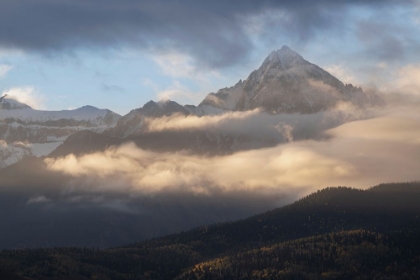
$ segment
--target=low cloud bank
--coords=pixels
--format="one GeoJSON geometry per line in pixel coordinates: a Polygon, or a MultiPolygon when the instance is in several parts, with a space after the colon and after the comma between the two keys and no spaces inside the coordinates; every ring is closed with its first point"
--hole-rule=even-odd
{"type": "Polygon", "coordinates": [[[353,167],[340,160],[320,154],[303,146],[287,145],[270,148],[236,153],[232,155],[213,157],[204,157],[181,153],[158,153],[141,150],[133,144],[128,144],[121,147],[110,149],[103,153],[96,153],[79,157],[72,155],[62,158],[45,160],[49,169],[71,175],[83,179],[84,184],[80,184],[80,188],[89,188],[96,191],[127,192],[146,194],[181,192],[210,195],[240,191],[265,193],[284,192],[291,188],[321,187],[327,182],[334,183],[346,177],[353,175],[355,171],[353,167]]]}
{"type": "Polygon", "coordinates": [[[227,112],[223,114],[200,116],[190,115],[188,116],[176,114],[159,118],[145,118],[144,123],[144,131],[151,132],[193,130],[202,130],[215,132],[224,134],[245,136],[250,139],[261,140],[274,140],[278,143],[285,142],[290,142],[294,140],[317,139],[325,137],[324,131],[350,121],[371,118],[378,115],[378,110],[370,108],[358,108],[349,103],[339,103],[335,108],[327,111],[323,111],[313,114],[270,114],[258,109],[247,111],[227,112]]]}
{"type": "Polygon", "coordinates": [[[62,158],[45,160],[48,170],[71,175],[74,179],[68,186],[69,190],[78,191],[107,192],[127,193],[131,195],[145,195],[185,193],[209,196],[237,192],[263,194],[286,194],[307,193],[329,186],[343,185],[364,188],[383,182],[417,180],[420,163],[420,106],[410,103],[410,105],[359,110],[344,104],[331,111],[309,115],[270,115],[257,111],[228,113],[220,116],[196,117],[173,116],[157,119],[149,123],[149,130],[156,131],[170,129],[178,129],[214,127],[228,131],[245,131],[259,135],[269,127],[272,133],[276,131],[290,142],[275,147],[235,153],[231,155],[212,157],[199,156],[181,152],[177,153],[160,153],[142,150],[133,144],[128,144],[102,152],[77,157],[72,155],[62,158]],[[293,141],[293,137],[311,129],[313,123],[319,124],[313,128],[313,134],[322,134],[324,138],[309,138],[309,140],[293,141]]]}

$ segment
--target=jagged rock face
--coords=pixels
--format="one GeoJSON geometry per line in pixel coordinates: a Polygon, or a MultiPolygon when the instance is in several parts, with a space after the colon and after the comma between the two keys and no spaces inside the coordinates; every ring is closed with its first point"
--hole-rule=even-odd
{"type": "Polygon", "coordinates": [[[357,105],[362,105],[371,102],[371,98],[363,92],[361,88],[357,88],[350,85],[346,85],[330,74],[319,67],[305,60],[298,54],[286,46],[284,46],[280,49],[272,52],[265,60],[259,69],[252,72],[245,81],[239,81],[234,87],[222,89],[215,93],[209,94],[199,106],[211,106],[226,110],[248,110],[260,107],[272,113],[313,113],[333,107],[340,101],[350,102],[357,105]]]}
{"type": "Polygon", "coordinates": [[[361,88],[346,85],[330,74],[319,67],[307,61],[288,47],[284,47],[271,53],[257,70],[253,71],[245,81],[240,81],[233,87],[221,89],[216,93],[209,94],[199,106],[186,105],[182,106],[172,101],[147,102],[142,108],[133,110],[128,114],[122,117],[108,110],[100,110],[90,106],[86,106],[76,110],[53,112],[35,110],[6,96],[0,98],[0,138],[6,141],[0,145],[0,167],[9,165],[24,156],[39,155],[46,155],[60,145],[70,135],[81,130],[89,130],[98,134],[82,133],[66,142],[54,155],[58,156],[73,152],[80,153],[103,150],[111,145],[119,145],[128,141],[135,142],[140,148],[166,152],[184,150],[202,154],[224,154],[250,148],[256,148],[275,145],[283,139],[256,139],[248,136],[214,130],[197,129],[189,131],[175,131],[149,132],[147,128],[147,119],[158,118],[175,114],[186,116],[190,115],[203,116],[223,114],[227,111],[242,111],[262,108],[271,113],[294,113],[309,114],[333,108],[339,102],[349,102],[358,106],[363,106],[378,102],[375,98],[364,93],[361,88]],[[38,145],[34,151],[34,142],[38,145]]]}
{"type": "Polygon", "coordinates": [[[44,111],[36,110],[27,105],[10,98],[7,95],[0,98],[0,168],[10,165],[28,156],[40,156],[47,155],[59,146],[70,135],[80,130],[88,130],[100,132],[115,126],[120,116],[112,111],[99,109],[91,106],[85,106],[75,110],[51,111],[44,111]]]}
{"type": "Polygon", "coordinates": [[[104,132],[108,136],[118,137],[125,141],[133,141],[140,147],[157,151],[168,151],[187,150],[203,154],[223,154],[245,149],[249,147],[255,148],[275,145],[280,139],[267,139],[261,140],[251,139],[247,136],[225,133],[215,130],[177,131],[171,131],[155,133],[147,132],[147,118],[158,118],[175,114],[203,116],[222,114],[228,111],[243,111],[262,108],[271,113],[298,113],[309,114],[332,108],[339,102],[350,102],[360,107],[373,101],[359,88],[344,84],[336,78],[319,67],[307,61],[288,47],[284,46],[280,49],[271,53],[257,70],[253,71],[245,81],[240,81],[233,87],[219,90],[216,94],[209,94],[199,106],[186,105],[182,106],[172,101],[148,102],[141,108],[133,110],[128,114],[120,119],[116,127],[104,132]]]}

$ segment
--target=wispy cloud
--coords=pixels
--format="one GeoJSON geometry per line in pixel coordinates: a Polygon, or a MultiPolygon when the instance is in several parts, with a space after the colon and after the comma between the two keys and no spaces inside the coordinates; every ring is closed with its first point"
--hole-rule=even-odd
{"type": "Polygon", "coordinates": [[[189,103],[196,103],[200,102],[203,98],[205,94],[204,93],[200,94],[196,92],[191,91],[188,87],[184,86],[178,81],[174,81],[171,85],[164,89],[160,90],[159,89],[156,91],[156,95],[158,100],[180,100],[185,101],[189,103]]]}
{"type": "Polygon", "coordinates": [[[166,116],[161,118],[151,119],[146,119],[147,127],[148,131],[155,132],[155,131],[174,130],[202,129],[206,129],[212,127],[219,127],[224,124],[229,125],[233,122],[237,121],[246,120],[252,118],[252,116],[255,116],[260,113],[259,109],[243,112],[226,112],[225,114],[205,116],[200,117],[195,115],[191,116],[178,115],[166,116]]]}
{"type": "Polygon", "coordinates": [[[34,196],[30,198],[27,202],[27,204],[39,204],[51,202],[52,201],[43,195],[36,195],[38,196],[34,196]]]}
{"type": "Polygon", "coordinates": [[[30,86],[25,86],[27,87],[17,87],[6,90],[2,92],[2,96],[6,94],[10,97],[20,102],[28,105],[35,109],[44,109],[45,107],[44,103],[45,99],[43,95],[38,92],[34,87],[30,86]]]}
{"type": "Polygon", "coordinates": [[[339,64],[335,64],[333,65],[329,65],[323,68],[325,69],[325,70],[343,82],[343,83],[348,84],[350,83],[354,85],[360,85],[361,81],[359,80],[358,79],[351,69],[346,67],[345,65],[339,64]]]}
{"type": "Polygon", "coordinates": [[[397,90],[401,92],[417,95],[420,95],[420,64],[416,65],[408,65],[401,68],[397,71],[397,76],[394,87],[397,90]]]}
{"type": "Polygon", "coordinates": [[[165,74],[169,76],[178,78],[183,77],[191,78],[195,76],[197,71],[195,67],[194,68],[193,58],[185,54],[174,52],[165,52],[167,53],[162,53],[154,55],[154,61],[159,65],[163,72],[165,74]]]}
{"type": "Polygon", "coordinates": [[[13,67],[9,65],[5,64],[0,64],[0,79],[6,76],[7,74],[13,67]]]}

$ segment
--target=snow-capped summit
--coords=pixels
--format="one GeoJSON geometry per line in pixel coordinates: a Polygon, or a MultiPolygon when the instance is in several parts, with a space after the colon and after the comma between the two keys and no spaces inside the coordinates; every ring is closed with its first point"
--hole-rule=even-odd
{"type": "Polygon", "coordinates": [[[80,130],[89,130],[97,132],[101,132],[115,126],[120,116],[112,111],[105,109],[99,109],[92,106],[86,106],[73,110],[51,111],[36,110],[6,95],[0,98],[0,168],[7,166],[16,162],[26,156],[43,156],[48,154],[60,145],[70,135],[80,130]]]}
{"type": "Polygon", "coordinates": [[[0,109],[8,110],[19,109],[31,108],[31,107],[12,98],[5,94],[4,96],[0,97],[0,109]]]}
{"type": "Polygon", "coordinates": [[[290,49],[288,46],[285,45],[280,49],[272,51],[262,64],[262,67],[265,68],[271,66],[279,67],[284,70],[300,64],[302,64],[309,63],[302,58],[298,53],[290,49]]]}
{"type": "Polygon", "coordinates": [[[119,115],[107,109],[101,109],[91,106],[84,106],[80,108],[72,110],[50,111],[34,109],[27,105],[19,102],[14,99],[3,96],[0,100],[0,119],[16,120],[17,121],[28,124],[35,123],[41,123],[49,121],[70,120],[78,122],[84,122],[84,126],[114,126],[120,117],[119,115]]]}
{"type": "Polygon", "coordinates": [[[238,83],[233,87],[221,89],[216,93],[209,93],[199,106],[210,106],[225,110],[248,110],[260,107],[272,113],[313,113],[333,107],[340,101],[349,102],[358,105],[366,104],[372,102],[371,98],[364,93],[361,88],[346,85],[326,71],[314,64],[307,61],[297,53],[285,45],[281,49],[271,52],[258,69],[252,72],[246,80],[238,83]]]}

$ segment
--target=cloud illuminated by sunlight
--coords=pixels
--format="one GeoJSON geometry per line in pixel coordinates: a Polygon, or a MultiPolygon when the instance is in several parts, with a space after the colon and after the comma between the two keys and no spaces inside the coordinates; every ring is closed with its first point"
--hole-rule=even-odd
{"type": "Polygon", "coordinates": [[[200,94],[193,92],[188,88],[184,86],[179,82],[175,81],[173,84],[166,88],[162,90],[156,90],[156,94],[157,98],[159,101],[164,100],[187,100],[190,102],[197,103],[203,98],[200,94]]]}
{"type": "Polygon", "coordinates": [[[418,65],[408,65],[399,69],[398,73],[398,77],[396,81],[396,85],[399,89],[400,90],[406,93],[418,95],[420,95],[420,64],[418,65]]]}
{"type": "Polygon", "coordinates": [[[43,109],[45,108],[44,103],[44,97],[32,87],[30,86],[26,86],[28,87],[18,87],[12,88],[8,90],[3,91],[2,95],[6,94],[10,97],[20,102],[28,105],[35,109],[43,109]]]}
{"type": "Polygon", "coordinates": [[[95,182],[95,188],[104,191],[130,191],[143,193],[176,192],[198,193],[210,195],[214,192],[247,191],[276,192],[287,191],[288,187],[301,188],[312,186],[320,187],[328,182],[339,181],[338,179],[353,175],[355,171],[353,167],[338,159],[331,158],[305,148],[285,145],[273,148],[241,152],[226,156],[212,157],[195,156],[182,153],[158,153],[141,150],[133,144],[128,144],[118,148],[113,148],[103,153],[96,153],[79,157],[72,155],[57,159],[46,159],[45,161],[49,169],[81,178],[90,178],[89,182],[95,182]]]}
{"type": "Polygon", "coordinates": [[[225,114],[205,116],[200,117],[198,116],[187,116],[179,115],[165,116],[161,118],[153,119],[147,119],[148,127],[149,131],[179,130],[186,129],[195,129],[209,127],[213,127],[219,125],[223,123],[227,123],[231,121],[248,119],[254,117],[260,113],[260,109],[254,109],[256,110],[241,112],[226,112],[225,114]]]}
{"type": "MultiPolygon", "coordinates": [[[[236,192],[267,194],[303,194],[330,186],[343,185],[364,188],[384,182],[418,180],[418,168],[420,164],[420,110],[417,106],[391,106],[384,108],[377,108],[377,113],[370,116],[362,115],[355,119],[355,115],[351,115],[352,120],[325,131],[329,137],[310,140],[296,140],[292,139],[272,148],[256,149],[220,156],[200,156],[185,152],[169,153],[161,153],[143,150],[131,143],[104,151],[76,157],[72,155],[57,159],[49,158],[44,160],[49,170],[69,175],[73,178],[69,186],[72,190],[87,192],[114,192],[132,194],[158,194],[185,193],[207,195],[236,192]]],[[[253,119],[267,120],[268,116],[262,117],[258,110],[246,112],[232,112],[227,115],[200,117],[188,117],[176,116],[159,119],[150,127],[155,130],[195,128],[212,125],[218,125],[225,120],[229,128],[236,119],[240,125],[259,126],[253,119]]],[[[350,112],[354,109],[341,106],[341,112],[350,112]]]]}

